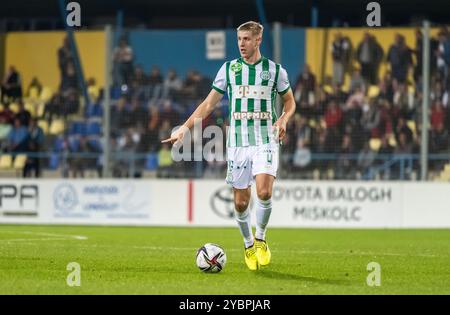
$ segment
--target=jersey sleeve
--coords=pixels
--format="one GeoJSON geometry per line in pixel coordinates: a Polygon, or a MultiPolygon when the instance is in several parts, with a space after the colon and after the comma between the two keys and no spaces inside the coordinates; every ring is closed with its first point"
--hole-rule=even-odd
{"type": "Polygon", "coordinates": [[[286,70],[282,67],[280,67],[278,80],[277,85],[277,90],[280,95],[282,95],[286,93],[289,90],[290,86],[288,75],[286,70]]]}
{"type": "Polygon", "coordinates": [[[218,92],[222,94],[225,94],[227,88],[226,73],[226,63],[224,63],[219,70],[213,82],[212,87],[214,89],[218,92]]]}

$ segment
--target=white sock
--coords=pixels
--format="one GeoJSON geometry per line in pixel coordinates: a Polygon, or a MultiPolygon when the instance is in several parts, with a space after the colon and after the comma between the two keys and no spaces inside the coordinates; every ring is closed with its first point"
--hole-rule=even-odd
{"type": "Polygon", "coordinates": [[[267,225],[271,214],[272,208],[272,201],[271,199],[265,200],[261,200],[258,198],[256,198],[256,207],[257,205],[256,214],[257,221],[256,228],[256,232],[255,236],[256,238],[261,240],[265,240],[266,228],[267,225]]]}
{"type": "Polygon", "coordinates": [[[244,239],[245,247],[247,248],[252,245],[253,245],[254,241],[254,238],[252,232],[251,221],[251,217],[249,209],[248,208],[243,212],[239,212],[235,210],[235,217],[239,227],[241,233],[244,239]]]}

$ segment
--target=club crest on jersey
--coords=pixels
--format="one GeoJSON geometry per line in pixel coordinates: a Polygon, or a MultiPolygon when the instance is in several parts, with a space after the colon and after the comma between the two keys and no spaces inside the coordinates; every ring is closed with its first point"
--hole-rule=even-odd
{"type": "Polygon", "coordinates": [[[264,70],[266,71],[262,71],[260,74],[260,78],[263,80],[270,80],[271,76],[270,71],[264,70]]]}
{"type": "Polygon", "coordinates": [[[231,71],[235,72],[236,75],[238,71],[239,73],[242,69],[242,65],[239,63],[234,63],[230,68],[231,68],[231,71]]]}

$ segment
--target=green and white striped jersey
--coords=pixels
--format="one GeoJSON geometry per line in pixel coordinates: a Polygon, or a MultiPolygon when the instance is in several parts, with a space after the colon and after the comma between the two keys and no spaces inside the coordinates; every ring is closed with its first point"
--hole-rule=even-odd
{"type": "Polygon", "coordinates": [[[274,62],[264,57],[262,57],[259,61],[254,64],[248,64],[241,58],[226,62],[222,65],[211,87],[223,94],[227,92],[229,100],[230,124],[227,143],[228,147],[237,147],[261,145],[266,143],[275,142],[272,130],[272,126],[277,119],[275,109],[276,93],[283,95],[289,90],[290,86],[286,70],[274,62]]]}

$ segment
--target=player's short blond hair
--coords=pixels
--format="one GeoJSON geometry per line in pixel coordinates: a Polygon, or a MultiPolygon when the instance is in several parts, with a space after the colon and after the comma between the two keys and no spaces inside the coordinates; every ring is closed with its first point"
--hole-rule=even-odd
{"type": "Polygon", "coordinates": [[[262,35],[264,27],[260,23],[253,21],[249,21],[242,24],[238,27],[237,26],[237,31],[250,31],[254,36],[258,36],[262,35]]]}

